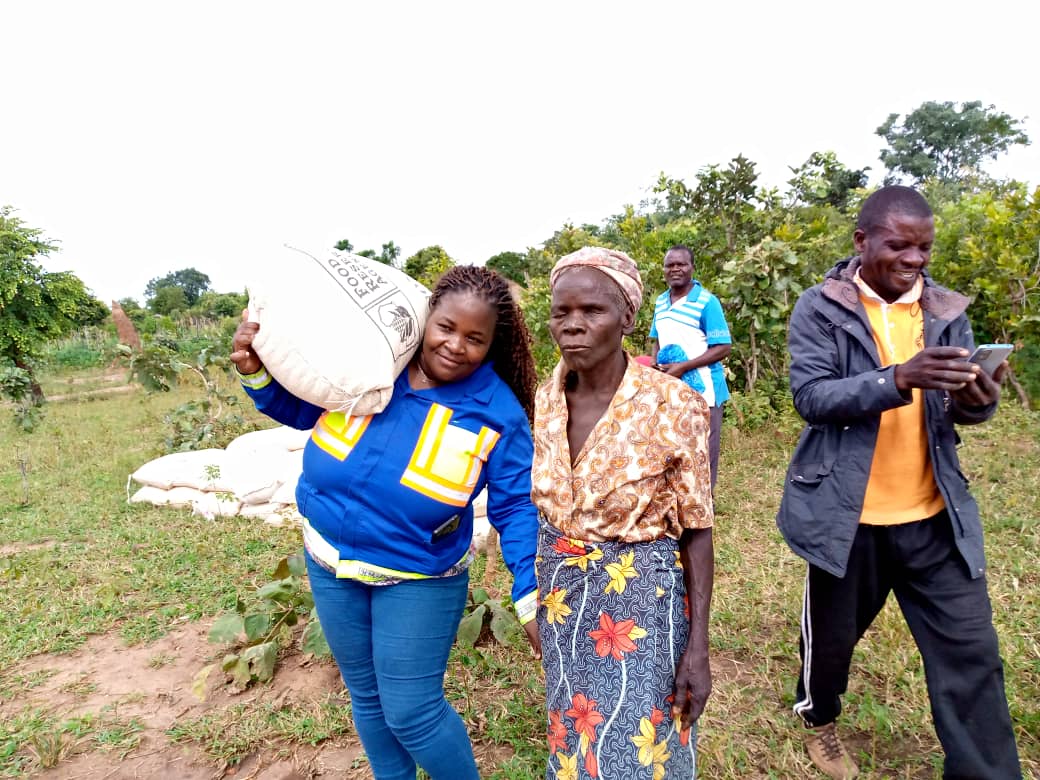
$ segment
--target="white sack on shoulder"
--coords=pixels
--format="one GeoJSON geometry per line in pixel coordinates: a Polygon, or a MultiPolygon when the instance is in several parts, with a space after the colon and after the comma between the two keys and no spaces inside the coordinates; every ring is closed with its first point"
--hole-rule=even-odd
{"type": "Polygon", "coordinates": [[[328,410],[364,415],[380,412],[389,402],[395,380],[419,346],[428,308],[429,291],[399,269],[336,249],[314,254],[287,248],[276,264],[257,264],[249,289],[249,319],[261,324],[252,345],[271,375],[296,396],[328,410]]]}

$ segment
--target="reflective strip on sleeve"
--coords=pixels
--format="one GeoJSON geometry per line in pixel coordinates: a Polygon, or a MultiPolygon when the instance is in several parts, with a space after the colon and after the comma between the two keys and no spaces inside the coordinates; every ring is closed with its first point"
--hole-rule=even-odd
{"type": "Polygon", "coordinates": [[[535,590],[520,599],[513,604],[520,624],[524,625],[535,618],[538,606],[538,591],[535,590]]]}
{"type": "Polygon", "coordinates": [[[253,390],[259,390],[271,383],[272,379],[264,367],[257,372],[252,374],[239,374],[240,381],[244,387],[253,390]]]}

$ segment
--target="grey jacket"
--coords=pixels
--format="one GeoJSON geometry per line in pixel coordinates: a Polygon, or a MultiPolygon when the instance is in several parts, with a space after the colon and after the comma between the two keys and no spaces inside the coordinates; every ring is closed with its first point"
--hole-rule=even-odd
{"type": "MultiPolygon", "coordinates": [[[[869,321],[852,278],[861,261],[856,257],[836,263],[822,282],[803,293],[796,304],[789,324],[790,381],[795,407],[806,423],[789,466],[777,521],[780,531],[794,552],[812,564],[838,577],[844,576],[867,485],[882,411],[911,403],[895,386],[893,365],[882,369],[869,321]]],[[[953,425],[981,423],[995,414],[997,403],[982,407],[962,407],[946,391],[924,391],[927,437],[935,479],[953,524],[957,547],[975,579],[986,570],[979,511],[959,466],[956,448],[960,441],[953,425]]],[[[938,286],[925,274],[921,305],[924,315],[925,345],[973,348],[973,336],[965,313],[969,298],[938,286]]]]}

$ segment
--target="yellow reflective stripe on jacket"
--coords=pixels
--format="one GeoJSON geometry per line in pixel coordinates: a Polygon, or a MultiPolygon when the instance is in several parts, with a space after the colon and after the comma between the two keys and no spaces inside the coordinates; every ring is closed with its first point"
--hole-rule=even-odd
{"type": "Polygon", "coordinates": [[[409,464],[401,478],[401,483],[434,500],[454,506],[465,506],[469,502],[485,462],[501,435],[485,426],[477,434],[450,424],[452,409],[433,403],[428,413],[409,464]]]}
{"type": "Polygon", "coordinates": [[[271,383],[272,379],[265,368],[261,368],[259,371],[252,374],[238,374],[239,379],[242,384],[249,389],[254,390],[259,390],[265,387],[271,383]]]}
{"type": "Polygon", "coordinates": [[[321,416],[313,428],[311,438],[318,447],[337,459],[342,461],[347,457],[360,439],[372,419],[371,415],[360,417],[348,416],[341,412],[332,412],[326,411],[321,416]]]}

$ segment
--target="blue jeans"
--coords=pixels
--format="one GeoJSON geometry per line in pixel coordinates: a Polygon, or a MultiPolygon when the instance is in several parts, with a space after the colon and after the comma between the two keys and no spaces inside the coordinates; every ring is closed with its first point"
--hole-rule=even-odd
{"type": "Polygon", "coordinates": [[[322,628],[350,694],[354,722],[376,780],[415,780],[417,764],[434,780],[479,780],[470,739],[461,718],[445,699],[443,685],[448,658],[467,598],[468,571],[451,577],[405,582],[387,586],[372,586],[336,576],[306,556],[311,587],[322,628]]]}

